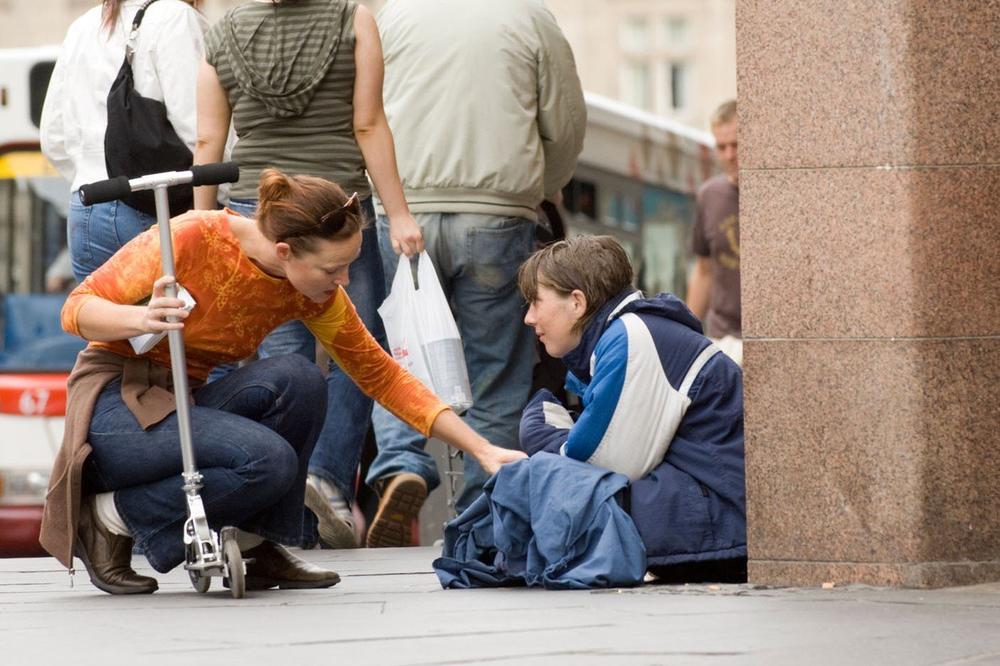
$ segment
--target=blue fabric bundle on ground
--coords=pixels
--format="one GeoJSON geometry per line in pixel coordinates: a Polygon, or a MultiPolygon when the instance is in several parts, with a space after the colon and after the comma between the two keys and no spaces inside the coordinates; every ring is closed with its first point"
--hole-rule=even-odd
{"type": "Polygon", "coordinates": [[[504,467],[484,485],[484,492],[465,512],[446,526],[443,556],[432,563],[443,588],[515,586],[539,586],[549,589],[582,589],[633,586],[641,583],[646,569],[645,547],[633,522],[614,497],[629,484],[625,476],[557,455],[542,453],[504,467]]]}

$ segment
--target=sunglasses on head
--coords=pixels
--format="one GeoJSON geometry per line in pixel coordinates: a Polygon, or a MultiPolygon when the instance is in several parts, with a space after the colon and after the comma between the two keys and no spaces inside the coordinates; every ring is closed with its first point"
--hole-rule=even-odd
{"type": "Polygon", "coordinates": [[[359,194],[355,191],[342,206],[323,214],[316,223],[305,228],[282,236],[276,242],[281,242],[291,238],[313,235],[329,236],[337,233],[342,229],[349,215],[361,215],[359,194]]]}

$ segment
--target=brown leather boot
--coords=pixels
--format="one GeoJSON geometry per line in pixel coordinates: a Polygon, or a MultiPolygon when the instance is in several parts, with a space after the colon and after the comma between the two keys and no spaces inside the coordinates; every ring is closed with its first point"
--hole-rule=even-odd
{"type": "Polygon", "coordinates": [[[281,546],[271,541],[266,541],[242,553],[244,560],[248,562],[246,566],[246,590],[258,590],[276,587],[283,589],[310,589],[331,587],[340,581],[340,577],[336,572],[321,568],[297,557],[281,546]]]}
{"type": "Polygon", "coordinates": [[[113,534],[101,524],[95,512],[94,497],[88,497],[81,503],[81,511],[74,551],[74,555],[83,561],[91,581],[96,587],[110,594],[139,594],[152,593],[158,589],[158,584],[155,578],[139,575],[131,567],[132,548],[133,542],[131,538],[113,534]]]}

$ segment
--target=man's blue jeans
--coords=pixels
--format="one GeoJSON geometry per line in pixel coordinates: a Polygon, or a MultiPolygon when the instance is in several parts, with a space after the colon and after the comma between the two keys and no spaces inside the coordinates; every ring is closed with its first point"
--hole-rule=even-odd
{"type": "MultiPolygon", "coordinates": [[[[475,214],[419,214],[414,217],[423,229],[425,245],[452,306],[461,335],[473,393],[473,405],[464,417],[467,424],[492,443],[508,448],[517,448],[520,417],[529,395],[535,354],[533,332],[522,323],[526,305],[516,283],[517,270],[532,251],[535,224],[527,219],[475,214]]],[[[441,482],[433,457],[424,451],[426,439],[380,406],[376,404],[373,419],[379,451],[368,472],[368,484],[406,471],[422,476],[431,490],[441,482]]],[[[487,476],[471,456],[465,456],[465,488],[456,501],[460,513],[479,495],[487,476]]],[[[387,219],[380,216],[377,223],[381,256],[387,284],[391,283],[399,258],[391,247],[387,219]]]]}
{"type": "MultiPolygon", "coordinates": [[[[324,478],[338,487],[349,501],[353,500],[355,480],[364,442],[370,423],[373,403],[335,363],[330,361],[327,377],[326,424],[319,437],[309,467],[309,472],[324,478]]],[[[361,254],[351,265],[349,275],[350,283],[346,291],[366,327],[383,347],[387,347],[384,330],[377,309],[385,298],[386,291],[374,222],[374,209],[370,197],[360,202],[370,225],[364,230],[361,254]]],[[[258,347],[260,359],[293,353],[315,359],[315,339],[301,321],[292,321],[277,327],[258,347]]],[[[251,217],[255,216],[257,200],[231,200],[229,206],[233,211],[251,217]]]]}
{"type": "Polygon", "coordinates": [[[72,192],[67,223],[67,232],[74,276],[79,282],[102,265],[126,243],[156,223],[156,218],[130,207],[120,201],[114,201],[85,206],[81,202],[79,192],[72,192]]]}
{"type": "MultiPolygon", "coordinates": [[[[209,523],[215,530],[230,524],[285,545],[301,545],[302,539],[304,493],[308,461],[323,423],[324,412],[315,408],[314,396],[324,390],[324,379],[316,364],[294,354],[251,363],[193,391],[191,422],[196,464],[205,481],[201,493],[209,523]]],[[[115,491],[115,506],[153,568],[164,573],[186,560],[181,528],[187,517],[187,501],[182,488],[182,461],[176,412],[144,432],[122,399],[119,379],[107,385],[96,403],[87,438],[93,449],[84,466],[84,482],[89,492],[115,491]]]]}

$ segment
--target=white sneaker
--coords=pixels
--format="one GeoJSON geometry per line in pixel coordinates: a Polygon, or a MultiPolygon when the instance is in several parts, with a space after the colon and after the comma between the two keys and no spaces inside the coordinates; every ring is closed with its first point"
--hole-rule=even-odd
{"type": "Polygon", "coordinates": [[[305,505],[317,516],[319,536],[323,545],[329,548],[337,549],[356,548],[360,545],[354,529],[352,510],[337,487],[316,475],[308,474],[306,484],[305,505]]]}

